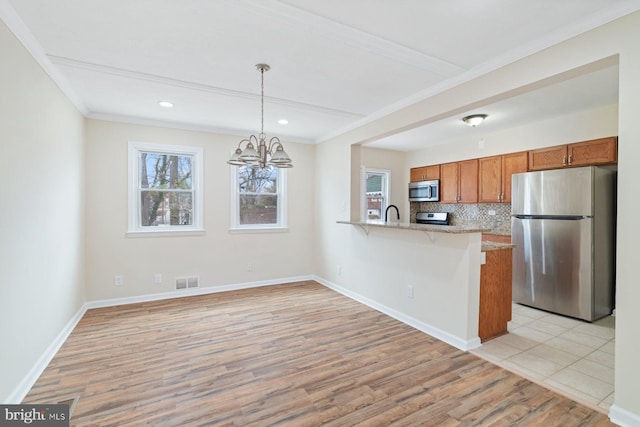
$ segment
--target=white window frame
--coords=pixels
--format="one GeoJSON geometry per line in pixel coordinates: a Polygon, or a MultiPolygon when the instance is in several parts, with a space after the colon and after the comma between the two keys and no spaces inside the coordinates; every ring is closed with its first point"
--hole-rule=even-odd
{"type": "Polygon", "coordinates": [[[134,237],[146,236],[179,235],[199,235],[204,233],[203,224],[203,147],[198,147],[129,141],[128,146],[128,225],[127,236],[134,237]],[[192,156],[192,182],[194,195],[193,200],[193,219],[191,225],[179,225],[158,227],[142,226],[140,215],[140,164],[139,159],[142,152],[150,152],[163,154],[192,156]]]}
{"type": "Polygon", "coordinates": [[[284,168],[277,168],[278,173],[277,182],[277,224],[240,224],[240,205],[239,201],[240,197],[238,177],[238,171],[239,167],[234,166],[230,166],[230,179],[231,187],[230,191],[231,199],[230,227],[229,231],[232,233],[252,233],[275,232],[288,232],[288,222],[287,211],[288,207],[287,200],[287,170],[284,168]]]}
{"type": "Polygon", "coordinates": [[[368,219],[366,189],[366,177],[368,173],[372,173],[381,174],[385,176],[383,187],[383,196],[386,203],[382,208],[380,214],[380,220],[384,220],[385,210],[390,204],[391,172],[390,170],[374,168],[367,168],[364,164],[361,168],[361,182],[360,201],[361,211],[360,215],[362,223],[363,222],[371,221],[368,219]]]}

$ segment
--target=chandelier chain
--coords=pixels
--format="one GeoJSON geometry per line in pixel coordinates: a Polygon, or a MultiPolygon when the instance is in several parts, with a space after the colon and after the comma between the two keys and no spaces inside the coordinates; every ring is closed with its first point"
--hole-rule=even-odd
{"type": "Polygon", "coordinates": [[[264,72],[265,70],[263,66],[260,70],[261,74],[261,135],[264,135],[264,72]]]}

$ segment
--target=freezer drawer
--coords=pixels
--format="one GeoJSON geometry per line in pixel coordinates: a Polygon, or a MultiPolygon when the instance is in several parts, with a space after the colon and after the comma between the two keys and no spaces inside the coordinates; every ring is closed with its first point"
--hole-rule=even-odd
{"type": "Polygon", "coordinates": [[[593,304],[594,292],[592,253],[593,244],[592,233],[592,218],[572,219],[523,219],[512,217],[512,241],[515,245],[513,252],[513,301],[519,303],[549,311],[590,321],[594,320],[593,304]]]}

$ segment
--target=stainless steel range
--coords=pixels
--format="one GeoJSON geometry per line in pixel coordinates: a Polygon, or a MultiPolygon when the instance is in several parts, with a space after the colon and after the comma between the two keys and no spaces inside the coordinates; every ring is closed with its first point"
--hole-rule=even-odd
{"type": "Polygon", "coordinates": [[[445,212],[417,212],[416,217],[416,223],[424,224],[439,225],[449,225],[450,217],[449,213],[445,212]]]}

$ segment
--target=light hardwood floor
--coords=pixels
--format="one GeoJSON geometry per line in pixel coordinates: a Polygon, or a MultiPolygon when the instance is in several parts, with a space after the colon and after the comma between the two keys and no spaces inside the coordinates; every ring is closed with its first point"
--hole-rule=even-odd
{"type": "Polygon", "coordinates": [[[247,426],[285,425],[298,426],[433,426],[486,425],[611,426],[605,414],[594,411],[468,353],[462,352],[402,323],[311,281],[154,302],[89,310],[26,397],[24,403],[52,403],[79,396],[70,423],[76,426],[198,426],[202,425],[247,426]]]}

